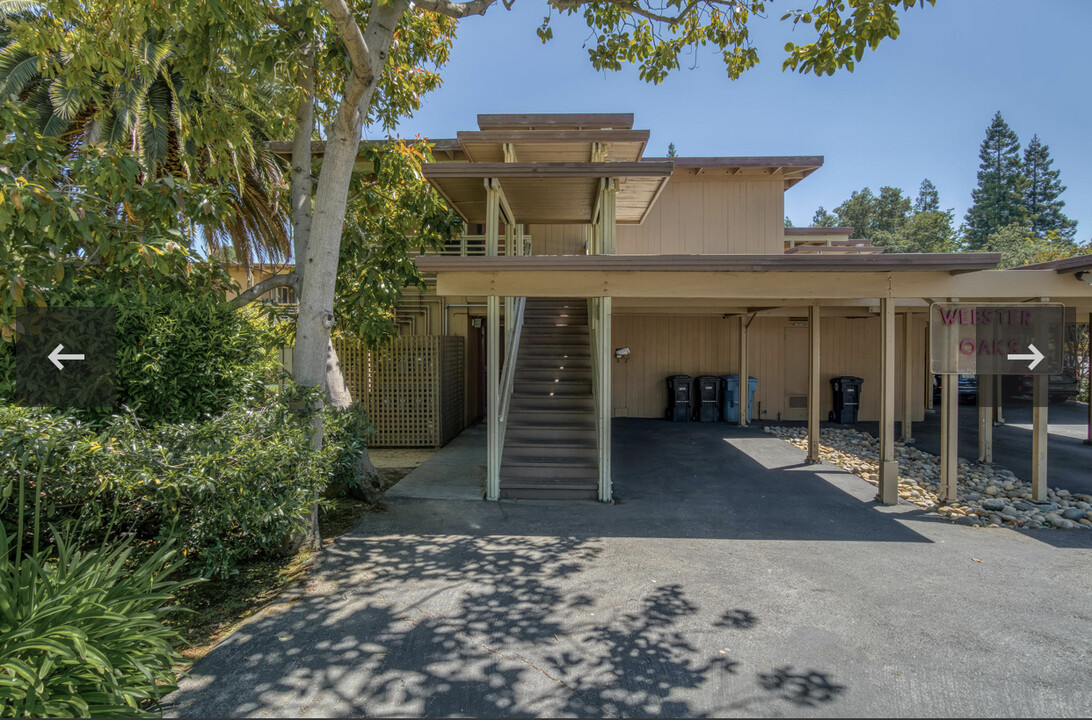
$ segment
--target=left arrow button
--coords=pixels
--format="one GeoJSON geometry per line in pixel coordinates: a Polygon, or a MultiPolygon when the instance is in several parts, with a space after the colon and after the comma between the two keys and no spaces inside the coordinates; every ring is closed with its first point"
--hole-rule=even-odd
{"type": "Polygon", "coordinates": [[[60,370],[64,370],[64,365],[59,361],[64,360],[70,361],[75,360],[85,360],[84,353],[63,353],[64,348],[62,344],[58,344],[48,356],[49,360],[60,370]]]}

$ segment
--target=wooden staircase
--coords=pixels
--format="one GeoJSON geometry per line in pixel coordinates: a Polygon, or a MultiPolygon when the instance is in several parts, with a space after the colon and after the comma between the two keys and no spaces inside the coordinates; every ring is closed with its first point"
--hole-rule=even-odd
{"type": "Polygon", "coordinates": [[[527,298],[505,433],[500,475],[500,497],[516,499],[598,499],[598,464],[591,350],[586,299],[543,299],[527,298]]]}

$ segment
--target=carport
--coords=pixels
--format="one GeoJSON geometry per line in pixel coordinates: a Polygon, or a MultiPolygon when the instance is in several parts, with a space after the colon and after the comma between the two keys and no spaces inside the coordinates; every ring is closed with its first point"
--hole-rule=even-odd
{"type": "MultiPolygon", "coordinates": [[[[896,316],[904,316],[903,328],[924,319],[933,301],[993,302],[1014,303],[1045,300],[1062,303],[1087,318],[1092,306],[1092,285],[1087,284],[1084,265],[1027,269],[1019,272],[995,269],[999,258],[994,254],[881,254],[832,257],[789,255],[620,256],[616,255],[493,257],[422,257],[417,261],[422,270],[436,274],[438,295],[490,294],[499,297],[610,297],[615,315],[631,308],[713,308],[725,316],[737,317],[740,376],[747,377],[748,326],[755,317],[788,309],[807,312],[809,344],[808,420],[809,444],[808,462],[818,461],[820,377],[820,353],[823,319],[852,315],[878,317],[880,324],[879,350],[880,378],[880,474],[878,499],[890,505],[897,502],[897,465],[894,454],[896,412],[900,407],[904,436],[911,433],[914,406],[908,396],[896,398],[897,373],[902,371],[904,388],[932,383],[928,370],[914,379],[912,358],[927,350],[908,336],[903,343],[902,358],[896,352],[896,316]]],[[[942,401],[942,497],[956,497],[957,400],[953,383],[946,383],[952,390],[942,401]]],[[[1035,446],[1032,480],[1035,497],[1046,497],[1046,411],[1045,407],[1035,415],[1035,446]]],[[[602,387],[610,388],[610,360],[599,369],[607,375],[602,387]]],[[[599,347],[614,347],[609,341],[601,341],[599,347]]]]}

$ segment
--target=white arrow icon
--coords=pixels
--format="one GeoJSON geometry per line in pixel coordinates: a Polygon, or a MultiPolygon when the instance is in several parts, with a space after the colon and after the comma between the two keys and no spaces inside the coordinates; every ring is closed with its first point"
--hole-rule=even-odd
{"type": "Polygon", "coordinates": [[[48,356],[49,360],[60,370],[65,369],[60,360],[84,360],[85,358],[84,354],[80,353],[73,353],[63,354],[63,344],[58,344],[48,356]]]}
{"type": "Polygon", "coordinates": [[[1033,344],[1029,344],[1029,349],[1032,353],[1022,354],[1007,354],[1007,360],[1030,360],[1031,362],[1027,369],[1034,370],[1037,365],[1045,358],[1045,355],[1038,350],[1033,344]]]}

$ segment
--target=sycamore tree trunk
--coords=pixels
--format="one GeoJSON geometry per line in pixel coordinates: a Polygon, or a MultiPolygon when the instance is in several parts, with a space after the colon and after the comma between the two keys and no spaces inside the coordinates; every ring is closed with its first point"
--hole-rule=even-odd
{"type": "MultiPolygon", "coordinates": [[[[362,32],[343,0],[322,0],[346,44],[353,69],[346,83],[339,108],[328,128],[323,162],[314,199],[313,211],[303,250],[297,257],[297,272],[301,274],[295,348],[293,359],[293,378],[297,384],[306,387],[325,387],[333,402],[344,403],[348,399],[337,358],[330,342],[330,332],[336,322],[333,307],[341,241],[350,183],[357,157],[364,118],[387,57],[395,29],[408,4],[407,0],[396,0],[387,4],[373,3],[366,29],[362,32]],[[336,377],[328,382],[331,372],[336,377]]],[[[365,452],[357,463],[358,484],[373,482],[375,470],[365,452]]],[[[321,406],[314,409],[313,449],[323,447],[321,406]]],[[[317,515],[312,513],[312,543],[317,544],[317,515]]],[[[310,149],[305,167],[310,168],[310,149]]]]}

